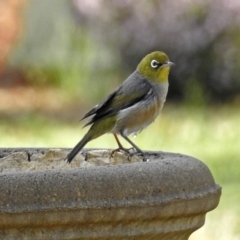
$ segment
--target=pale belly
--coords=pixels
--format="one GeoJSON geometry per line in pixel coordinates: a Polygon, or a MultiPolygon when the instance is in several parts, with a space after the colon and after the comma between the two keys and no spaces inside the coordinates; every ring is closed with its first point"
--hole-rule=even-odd
{"type": "Polygon", "coordinates": [[[164,102],[165,101],[158,100],[154,100],[153,104],[141,106],[136,107],[136,106],[131,107],[127,109],[120,111],[117,121],[114,127],[111,132],[114,133],[121,133],[125,135],[126,136],[130,134],[134,134],[134,135],[140,132],[141,131],[154,121],[159,114],[163,106],[164,102]]]}

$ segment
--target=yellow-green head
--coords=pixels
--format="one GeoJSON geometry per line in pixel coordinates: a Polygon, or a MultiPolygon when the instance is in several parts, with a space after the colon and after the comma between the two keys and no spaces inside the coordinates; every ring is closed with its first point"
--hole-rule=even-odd
{"type": "Polygon", "coordinates": [[[170,69],[170,67],[174,65],[174,63],[170,62],[168,57],[165,53],[160,51],[156,51],[149,54],[144,57],[139,64],[137,68],[137,70],[141,75],[149,80],[151,80],[156,82],[163,83],[168,81],[168,76],[170,69]]]}

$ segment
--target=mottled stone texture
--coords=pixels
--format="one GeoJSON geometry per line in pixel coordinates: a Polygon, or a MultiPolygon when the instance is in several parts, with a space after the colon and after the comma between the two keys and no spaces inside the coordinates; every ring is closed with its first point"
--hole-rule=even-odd
{"type": "Polygon", "coordinates": [[[149,162],[142,162],[141,158],[129,158],[119,153],[119,160],[109,160],[109,151],[92,151],[79,156],[73,162],[72,166],[67,165],[63,160],[69,150],[27,149],[1,149],[0,154],[0,164],[2,172],[0,174],[0,239],[125,239],[164,240],[171,239],[186,240],[192,232],[201,227],[204,223],[206,213],[217,206],[220,198],[221,189],[215,182],[209,169],[200,161],[191,157],[178,154],[157,152],[148,152],[149,162]],[[15,166],[14,170],[10,166],[6,167],[7,162],[15,166]],[[16,155],[20,154],[22,160],[16,155]]]}

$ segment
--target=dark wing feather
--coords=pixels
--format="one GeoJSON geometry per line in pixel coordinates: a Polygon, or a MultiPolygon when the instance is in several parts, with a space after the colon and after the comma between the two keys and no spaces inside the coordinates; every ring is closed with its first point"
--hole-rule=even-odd
{"type": "Polygon", "coordinates": [[[102,103],[97,105],[94,107],[88,112],[84,115],[82,119],[80,119],[80,121],[88,117],[97,113],[99,109],[104,108],[104,106],[108,104],[109,100],[110,102],[112,98],[113,99],[116,94],[117,90],[115,91],[108,96],[102,103]]]}
{"type": "Polygon", "coordinates": [[[84,126],[86,126],[90,125],[104,119],[117,113],[121,110],[129,107],[135,104],[140,101],[144,98],[151,88],[151,85],[145,80],[147,79],[142,78],[138,73],[134,72],[118,89],[111,94],[100,104],[96,106],[87,113],[83,118],[83,119],[90,116],[94,115],[90,121],[84,126]]]}

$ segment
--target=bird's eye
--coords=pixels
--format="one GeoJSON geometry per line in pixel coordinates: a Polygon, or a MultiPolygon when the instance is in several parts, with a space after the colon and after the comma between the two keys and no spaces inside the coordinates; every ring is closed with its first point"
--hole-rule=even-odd
{"type": "Polygon", "coordinates": [[[159,62],[155,60],[152,60],[151,63],[151,67],[153,68],[157,68],[159,66],[159,62]]]}

